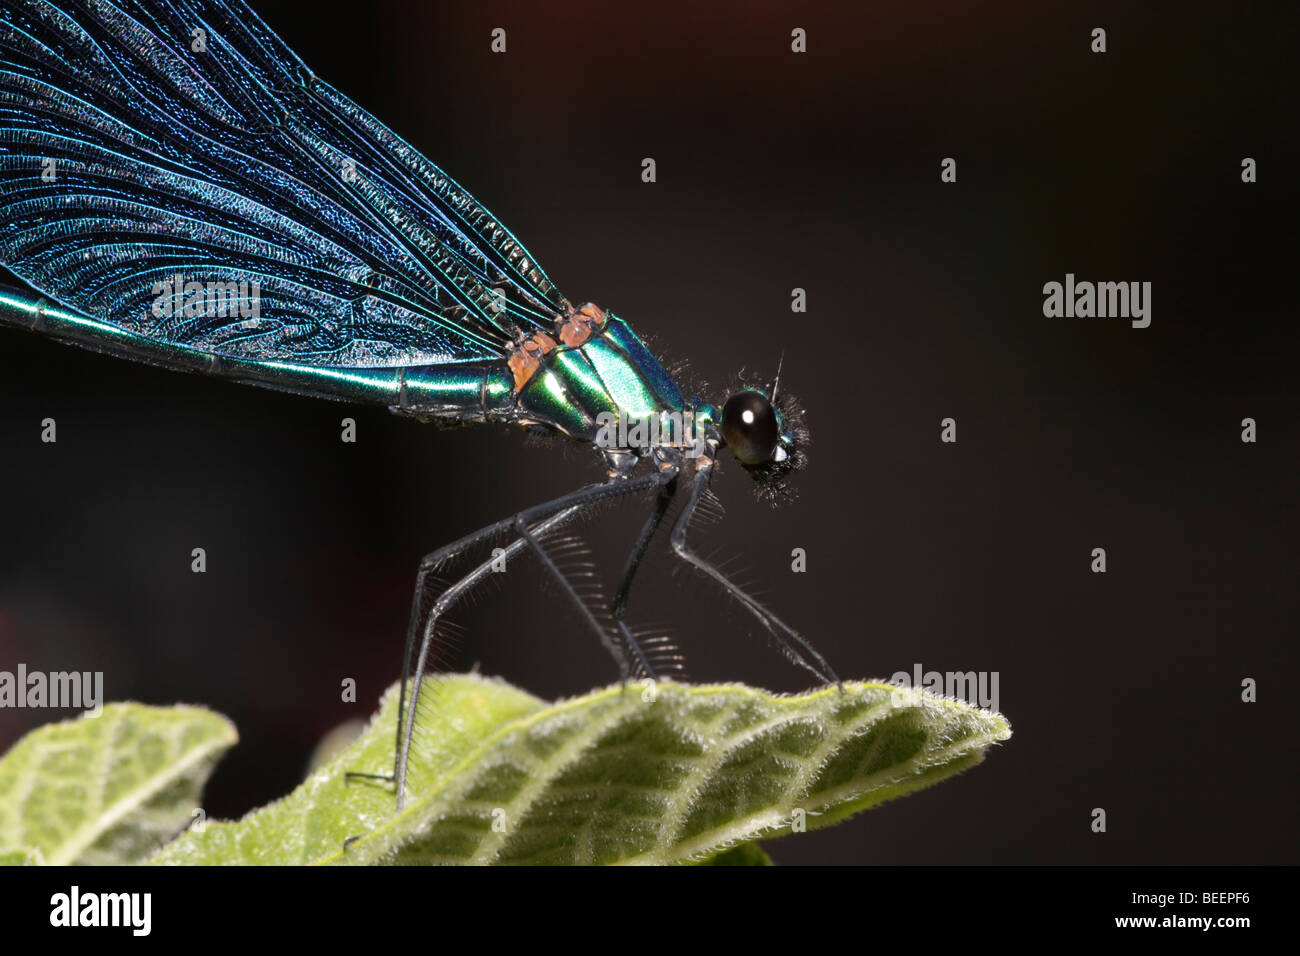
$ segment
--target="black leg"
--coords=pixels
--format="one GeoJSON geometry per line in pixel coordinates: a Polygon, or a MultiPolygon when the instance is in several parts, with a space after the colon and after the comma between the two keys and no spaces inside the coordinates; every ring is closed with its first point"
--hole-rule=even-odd
{"type": "Polygon", "coordinates": [[[649,545],[663,520],[678,488],[677,478],[675,474],[672,479],[661,487],[653,509],[643,526],[625,565],[618,587],[611,602],[610,613],[626,644],[633,649],[644,676],[654,679],[655,672],[639,642],[627,626],[624,620],[628,598],[633,581],[649,545]]]}
{"type": "Polygon", "coordinates": [[[560,569],[530,531],[523,519],[516,518],[515,529],[521,541],[526,542],[582,615],[589,627],[593,630],[604,647],[614,658],[619,667],[621,680],[626,682],[631,670],[625,654],[597,619],[588,605],[578,593],[568,578],[560,569]]]}
{"type": "MultiPolygon", "coordinates": [[[[560,579],[582,612],[594,622],[591,613],[536,541],[536,536],[553,530],[580,512],[603,500],[633,493],[667,483],[674,476],[674,472],[653,472],[636,478],[615,480],[592,485],[526,510],[511,518],[497,523],[433,553],[421,566],[422,574],[476,543],[507,530],[519,531],[521,536],[506,548],[506,555],[511,556],[527,545],[539,551],[545,563],[560,579]],[[531,528],[532,523],[550,515],[548,519],[531,528]]],[[[416,708],[437,620],[475,584],[491,572],[494,561],[489,559],[440,594],[425,620],[414,671],[409,672],[412,688],[408,697],[405,692],[408,670],[403,671],[403,690],[399,698],[398,734],[394,775],[396,782],[398,808],[402,808],[416,708]]],[[[622,669],[626,674],[626,659],[596,622],[595,626],[622,669]]],[[[409,632],[404,666],[409,666],[414,632],[413,627],[409,632]]],[[[418,589],[414,608],[417,612],[422,601],[422,592],[418,589]]]]}
{"type": "MultiPolygon", "coordinates": [[[[423,607],[432,575],[445,563],[474,545],[498,535],[512,527],[513,519],[507,519],[481,529],[426,555],[420,563],[404,650],[396,725],[395,755],[400,753],[405,739],[403,728],[406,717],[407,686],[411,676],[411,663],[421,622],[426,620],[423,607]]],[[[426,643],[432,633],[432,625],[441,614],[493,571],[500,557],[495,556],[480,564],[444,590],[429,616],[430,626],[426,635],[426,643]]],[[[536,533],[544,534],[559,527],[580,511],[578,506],[561,511],[536,526],[536,533]]],[[[396,779],[396,773],[381,774],[350,771],[345,776],[392,781],[396,779]]],[[[504,547],[502,556],[508,560],[518,554],[526,545],[522,540],[516,540],[504,547]]],[[[427,646],[422,648],[421,672],[427,660],[427,646]]]]}
{"type": "MultiPolygon", "coordinates": [[[[397,725],[396,753],[400,750],[403,738],[403,724],[407,682],[411,673],[411,664],[421,623],[425,618],[423,605],[428,593],[430,579],[443,565],[477,544],[505,533],[513,527],[514,518],[497,522],[438,549],[423,558],[419,568],[404,650],[397,725]]],[[[467,575],[445,590],[441,596],[452,599],[443,606],[444,610],[478,583],[490,572],[499,559],[494,557],[475,568],[467,575]]],[[[580,511],[577,507],[557,513],[538,526],[537,533],[542,534],[557,529],[580,511]]],[[[504,548],[502,556],[509,561],[525,547],[523,541],[513,541],[504,548]]],[[[433,610],[430,617],[437,618],[441,613],[433,610]]]]}
{"type": "Polygon", "coordinates": [[[765,608],[758,601],[728,579],[715,567],[689,549],[686,543],[687,531],[699,501],[707,490],[712,464],[706,461],[697,467],[688,499],[674,526],[671,536],[671,546],[676,555],[714,580],[745,607],[772,635],[793,662],[811,672],[827,683],[840,683],[838,676],[822,656],[808,641],[765,608]]]}

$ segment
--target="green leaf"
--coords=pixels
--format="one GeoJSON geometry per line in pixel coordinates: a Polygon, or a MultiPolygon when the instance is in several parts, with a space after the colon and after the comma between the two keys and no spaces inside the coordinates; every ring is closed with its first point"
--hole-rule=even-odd
{"type": "Polygon", "coordinates": [[[757,843],[744,843],[721,852],[700,862],[698,865],[711,866],[774,866],[773,861],[757,843]]]}
{"type": "Polygon", "coordinates": [[[190,822],[202,788],[218,757],[238,739],[234,727],[222,716],[194,707],[159,708],[129,703],[105,706],[98,717],[86,716],[38,728],[21,739],[0,762],[0,863],[119,864],[141,861],[190,822]]]}
{"type": "MultiPolygon", "coordinates": [[[[470,675],[441,678],[426,684],[412,752],[406,804],[398,814],[392,784],[345,778],[346,771],[387,773],[393,762],[397,689],[390,689],[375,720],[359,739],[286,798],[233,823],[210,823],[202,832],[188,831],[150,863],[640,863],[661,864],[706,861],[735,846],[821,827],[942,779],[979,762],[990,744],[1011,736],[1005,718],[958,702],[887,684],[852,683],[785,698],[741,686],[659,683],[650,695],[640,685],[617,686],[551,705],[497,680],[470,675]]],[[[754,858],[742,849],[734,859],[754,858]]]]}
{"type": "Polygon", "coordinates": [[[7,849],[0,851],[0,866],[14,866],[41,865],[43,861],[39,850],[29,849],[7,849]]]}

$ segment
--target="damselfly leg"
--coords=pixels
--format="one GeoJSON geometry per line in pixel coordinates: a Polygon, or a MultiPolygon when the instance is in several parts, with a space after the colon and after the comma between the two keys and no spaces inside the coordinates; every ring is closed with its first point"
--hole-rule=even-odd
{"type": "Polygon", "coordinates": [[[678,490],[678,478],[675,474],[661,487],[653,508],[642,528],[623,570],[619,584],[610,605],[610,614],[624,641],[640,653],[640,662],[644,676],[652,679],[657,675],[624,619],[631,586],[650,543],[662,522],[678,490]]]}
{"type": "MultiPolygon", "coordinates": [[[[658,487],[659,493],[628,558],[608,611],[626,647],[634,654],[641,674],[655,676],[649,659],[624,620],[630,589],[649,545],[664,520],[678,488],[678,469],[673,466],[633,478],[620,478],[587,486],[488,526],[431,553],[420,564],[404,655],[395,744],[395,764],[393,774],[351,773],[347,776],[395,781],[399,810],[403,805],[417,708],[426,668],[441,617],[498,566],[503,555],[508,561],[526,548],[533,551],[613,657],[625,681],[632,672],[629,659],[543,545],[546,536],[602,501],[658,487]],[[481,563],[440,593],[426,614],[422,609],[437,570],[446,562],[489,539],[511,532],[516,536],[499,553],[481,563]]],[[[839,678],[824,657],[803,637],[686,545],[689,527],[708,488],[713,462],[706,459],[697,461],[688,498],[672,529],[670,544],[675,555],[717,583],[759,621],[791,661],[827,683],[839,683],[839,678]]]]}
{"type": "Polygon", "coordinates": [[[674,554],[715,581],[753,615],[775,639],[783,652],[792,662],[816,675],[822,682],[840,684],[840,680],[827,661],[805,638],[774,615],[753,597],[731,581],[716,567],[698,555],[687,546],[686,538],[689,527],[698,505],[707,490],[713,463],[708,459],[701,459],[697,464],[689,496],[674,526],[670,539],[674,554]]]}
{"type": "MultiPolygon", "coordinates": [[[[418,572],[404,649],[396,727],[395,754],[401,753],[405,736],[403,730],[406,714],[407,691],[417,636],[421,632],[420,623],[426,620],[424,604],[438,568],[477,544],[500,534],[512,525],[513,518],[488,526],[432,552],[422,559],[418,572]]],[[[421,672],[427,663],[427,656],[438,617],[496,568],[503,557],[508,561],[526,546],[521,539],[508,544],[501,553],[483,562],[445,589],[439,596],[438,603],[430,609],[424,642],[421,646],[421,672]]],[[[561,511],[542,522],[536,528],[537,533],[544,534],[557,528],[581,510],[575,507],[561,511]]],[[[394,772],[386,774],[350,771],[345,775],[350,778],[373,779],[391,782],[396,779],[396,762],[394,772]]]]}
{"type": "MultiPolygon", "coordinates": [[[[399,810],[403,804],[414,723],[424,674],[440,618],[479,582],[492,572],[502,556],[497,554],[445,589],[424,616],[421,612],[433,575],[442,564],[478,544],[511,530],[520,535],[501,551],[507,560],[526,547],[533,549],[597,634],[618,665],[625,680],[631,671],[627,656],[595,618],[580,595],[544,549],[539,538],[556,529],[585,510],[605,500],[664,485],[672,480],[674,472],[654,472],[634,478],[621,478],[590,485],[486,527],[431,553],[421,562],[406,643],[399,702],[393,775],[351,772],[347,776],[395,781],[399,810]],[[413,671],[411,665],[416,633],[420,633],[419,650],[413,671]]],[[[646,657],[629,632],[629,646],[641,661],[646,657]]]]}

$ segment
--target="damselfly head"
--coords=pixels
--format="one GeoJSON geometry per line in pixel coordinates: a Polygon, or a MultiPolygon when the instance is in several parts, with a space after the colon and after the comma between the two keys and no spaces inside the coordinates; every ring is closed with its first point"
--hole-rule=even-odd
{"type": "Polygon", "coordinates": [[[755,390],[744,390],[732,395],[723,406],[721,417],[721,433],[725,443],[741,463],[747,467],[761,466],[786,456],[780,444],[781,430],[776,410],[765,394],[755,390]]]}
{"type": "Polygon", "coordinates": [[[794,497],[787,477],[805,465],[808,433],[803,421],[803,410],[786,389],[778,394],[772,386],[765,387],[739,387],[724,404],[720,416],[719,431],[723,442],[754,479],[758,496],[775,504],[794,497]]]}

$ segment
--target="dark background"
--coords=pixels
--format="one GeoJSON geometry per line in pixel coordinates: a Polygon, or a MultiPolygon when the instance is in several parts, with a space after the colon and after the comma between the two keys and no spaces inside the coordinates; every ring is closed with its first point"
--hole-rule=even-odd
{"type": "MultiPolygon", "coordinates": [[[[1014,737],[971,773],[832,829],[768,844],[778,863],[1295,863],[1296,650],[1295,23],[1276,14],[1170,4],[1050,5],[694,3],[623,4],[260,2],[254,5],[316,72],[359,101],[472,190],[524,240],[569,297],[614,308],[658,349],[721,388],[739,368],[769,374],[784,351],[784,379],[806,404],[814,439],[798,502],[777,511],[757,502],[730,459],[716,485],[729,517],[706,534],[704,551],[726,557],[848,677],[913,669],[996,671],[1014,737]],[[1041,287],[1069,271],[1081,279],[1153,282],[1153,323],[1043,317],[1041,287]],[[808,30],[809,53],[789,53],[791,27],[808,30]],[[1092,27],[1107,28],[1109,53],[1088,52],[1092,27]],[[793,286],[808,289],[808,314],[789,313],[793,286]],[[1240,183],[1241,157],[1258,160],[1259,183],[1240,183]],[[958,159],[958,183],[939,183],[942,157],[958,159]],[[1109,833],[1089,831],[1091,808],[1107,808],[1109,833]],[[957,418],[958,444],[939,443],[943,417],[957,418]],[[488,52],[495,26],[508,29],[508,54],[488,52]],[[809,572],[790,573],[791,548],[807,548],[809,572]],[[1259,703],[1240,703],[1241,679],[1259,681],[1259,703]],[[1108,573],[1089,572],[1092,548],[1107,549],[1108,573]],[[644,156],[658,160],[658,183],[639,181],[644,156]],[[1258,420],[1258,444],[1239,441],[1245,416],[1258,420]]],[[[437,431],[373,409],[341,406],[135,365],[0,328],[0,668],[105,670],[106,698],[201,702],[232,717],[243,738],[210,781],[208,812],[232,817],[290,790],[320,735],[344,719],[365,717],[396,675],[417,560],[439,544],[599,475],[587,453],[530,445],[508,430],[437,431]],[[360,442],[339,442],[342,416],[358,418],[360,442]],[[58,419],[58,444],[39,443],[43,417],[58,419]],[[342,678],[358,679],[359,703],[339,702],[342,678]],[[208,574],[189,572],[193,547],[207,548],[208,574]]],[[[542,696],[574,695],[615,679],[613,664],[530,567],[453,618],[465,630],[456,666],[500,675],[542,696]]],[[[807,685],[707,584],[674,574],[658,549],[633,597],[632,619],[664,624],[688,652],[690,677],[798,690],[807,685]]],[[[643,510],[630,506],[585,530],[612,582],[643,510]]],[[[0,710],[0,749],[51,714],[0,710]]]]}

